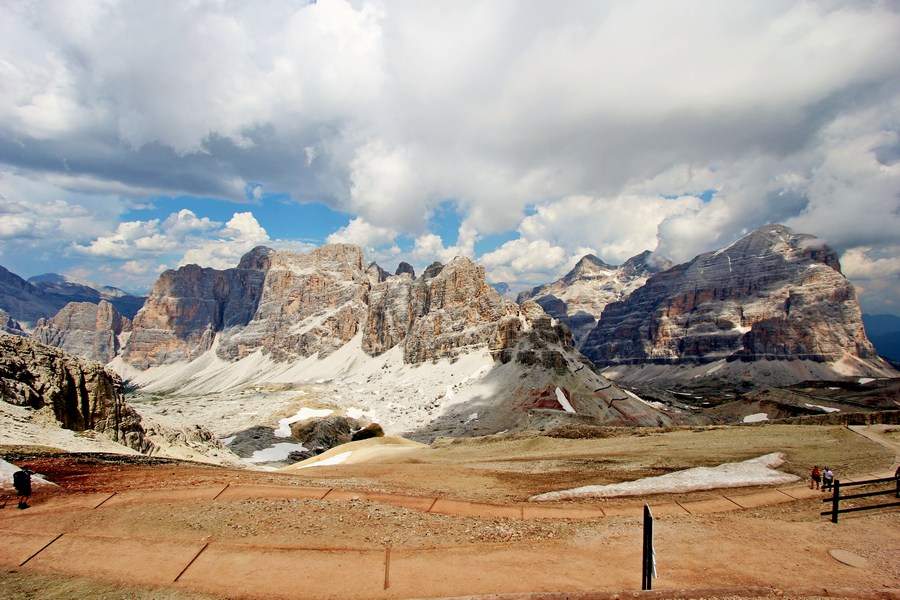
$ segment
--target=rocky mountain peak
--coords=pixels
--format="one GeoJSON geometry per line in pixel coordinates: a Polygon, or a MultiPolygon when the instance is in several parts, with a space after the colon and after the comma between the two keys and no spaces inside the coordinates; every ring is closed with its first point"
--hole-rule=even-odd
{"type": "Polygon", "coordinates": [[[588,334],[596,325],[605,306],[609,303],[621,299],[642,285],[655,269],[648,264],[649,251],[627,260],[621,267],[612,266],[593,255],[585,255],[568,274],[554,282],[519,294],[517,300],[520,304],[529,300],[536,302],[549,314],[565,323],[572,331],[576,348],[580,348],[588,334]]]}
{"type": "Polygon", "coordinates": [[[53,318],[39,320],[33,334],[34,339],[41,343],[61,349],[65,352],[100,362],[105,364],[114,359],[120,350],[122,335],[131,331],[131,321],[121,315],[113,305],[104,299],[96,304],[88,302],[71,302],[61,309],[53,318]]]}
{"type": "Polygon", "coordinates": [[[422,278],[432,278],[436,276],[441,272],[444,267],[439,261],[435,261],[425,269],[422,275],[422,278]]]}
{"type": "Polygon", "coordinates": [[[780,224],[763,227],[721,250],[700,255],[689,262],[650,276],[645,285],[625,299],[607,306],[597,327],[590,333],[581,350],[598,365],[657,363],[708,362],[725,358],[742,360],[801,359],[819,362],[834,362],[849,357],[865,360],[876,356],[863,331],[860,311],[852,285],[841,275],[836,253],[812,236],[797,234],[780,224]]]}
{"type": "Polygon", "coordinates": [[[593,255],[589,254],[581,258],[572,270],[564,276],[563,280],[571,285],[574,281],[595,278],[608,278],[617,271],[618,267],[610,265],[593,255]]]}
{"type": "Polygon", "coordinates": [[[409,263],[405,262],[400,262],[395,272],[395,275],[409,274],[412,279],[415,279],[416,277],[414,268],[409,263]]]}
{"type": "Polygon", "coordinates": [[[265,270],[269,268],[271,256],[276,250],[263,246],[257,246],[242,256],[237,267],[239,269],[244,269],[265,270]]]}
{"type": "Polygon", "coordinates": [[[369,264],[366,270],[372,285],[385,281],[391,275],[374,261],[369,264]]]}

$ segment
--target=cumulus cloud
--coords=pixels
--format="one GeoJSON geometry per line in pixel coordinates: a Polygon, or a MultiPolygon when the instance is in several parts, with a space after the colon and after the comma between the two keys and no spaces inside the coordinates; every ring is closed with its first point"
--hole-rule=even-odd
{"type": "MultiPolygon", "coordinates": [[[[0,178],[19,177],[56,191],[53,200],[85,208],[91,235],[63,236],[97,261],[118,251],[148,255],[177,239],[250,241],[267,238],[248,221],[227,225],[196,222],[119,224],[122,207],[160,195],[196,195],[236,202],[257,202],[262,189],[303,201],[318,200],[357,218],[329,239],[358,242],[385,257],[472,255],[484,237],[516,230],[520,238],[483,255],[492,278],[536,284],[559,276],[585,248],[614,263],[648,248],[680,261],[727,243],[760,225],[777,221],[822,237],[844,254],[856,248],[899,246],[900,58],[892,49],[900,35],[900,13],[885,3],[747,3],[635,1],[544,3],[321,0],[313,3],[273,0],[257,6],[215,1],[49,2],[7,3],[0,12],[0,178]],[[454,201],[462,223],[456,241],[448,242],[429,229],[429,216],[445,201],[454,201]],[[109,209],[88,201],[87,196],[107,199],[109,209]],[[413,242],[405,255],[399,239],[413,242]]],[[[12,205],[35,202],[48,211],[49,202],[8,194],[0,239],[49,239],[80,224],[75,218],[38,218],[12,205]]],[[[227,251],[214,244],[208,254],[189,247],[197,260],[228,261],[227,251]]]]}
{"type": "Polygon", "coordinates": [[[355,218],[348,225],[330,235],[326,239],[326,243],[348,243],[358,245],[371,252],[376,248],[392,243],[397,234],[396,230],[392,228],[375,226],[361,218],[355,218]]]}
{"type": "MultiPolygon", "coordinates": [[[[278,248],[289,248],[299,251],[309,251],[310,245],[293,241],[273,240],[250,212],[236,213],[225,223],[199,217],[190,210],[184,209],[165,218],[119,223],[114,232],[99,237],[85,244],[73,244],[71,250],[77,254],[114,261],[129,283],[146,286],[163,270],[187,264],[197,264],[207,267],[224,269],[236,266],[243,255],[256,246],[263,245],[278,248]]],[[[102,272],[110,273],[109,269],[102,272]]]]}

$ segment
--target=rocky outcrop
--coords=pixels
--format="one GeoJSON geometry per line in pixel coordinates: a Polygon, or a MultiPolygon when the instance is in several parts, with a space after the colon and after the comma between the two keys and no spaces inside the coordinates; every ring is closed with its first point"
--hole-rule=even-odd
{"type": "Polygon", "coordinates": [[[224,359],[239,359],[259,349],[279,362],[316,355],[324,357],[346,344],[357,334],[365,314],[366,299],[370,284],[361,249],[355,245],[334,244],[324,246],[304,256],[290,251],[272,251],[265,271],[258,302],[251,318],[244,326],[224,327],[217,352],[224,359]]]}
{"type": "Polygon", "coordinates": [[[49,411],[62,427],[76,431],[94,430],[102,432],[122,444],[142,452],[148,451],[152,446],[145,438],[140,416],[125,402],[123,385],[119,377],[96,362],[66,354],[60,350],[27,339],[0,334],[0,391],[4,400],[12,404],[49,411]]]}
{"type": "Polygon", "coordinates": [[[609,303],[621,300],[644,284],[650,275],[670,266],[668,261],[658,264],[650,264],[651,253],[647,251],[630,259],[620,266],[610,266],[592,254],[584,256],[568,274],[554,282],[519,294],[517,301],[521,303],[527,300],[535,301],[549,314],[565,323],[572,331],[576,347],[580,349],[588,335],[597,324],[604,309],[609,303]]]}
{"type": "Polygon", "coordinates": [[[378,355],[399,344],[403,345],[405,362],[416,363],[450,357],[478,347],[489,347],[493,350],[500,350],[508,345],[506,334],[519,328],[509,325],[508,320],[518,324],[520,310],[514,303],[504,300],[485,280],[483,267],[477,266],[467,258],[457,257],[445,266],[438,263],[430,265],[419,279],[414,280],[408,275],[396,276],[372,288],[369,294],[366,318],[363,330],[363,350],[372,355],[378,355]]]}
{"type": "Polygon", "coordinates": [[[265,276],[273,250],[260,247],[245,255],[236,268],[223,271],[194,265],[189,265],[162,273],[156,283],[144,306],[135,317],[132,334],[122,354],[125,361],[141,369],[152,366],[195,358],[210,349],[217,332],[247,325],[255,315],[262,295],[265,276]]]}
{"type": "Polygon", "coordinates": [[[66,352],[106,364],[118,355],[122,335],[131,331],[131,321],[119,314],[113,305],[102,299],[98,304],[87,302],[70,302],[51,319],[40,319],[33,333],[34,339],[41,343],[58,348],[66,352]]]}
{"type": "Polygon", "coordinates": [[[27,336],[20,323],[15,320],[4,310],[0,309],[0,332],[23,337],[27,336]]]}
{"type": "Polygon", "coordinates": [[[373,262],[367,267],[367,273],[372,286],[387,280],[391,275],[377,264],[377,263],[373,262]]]}
{"type": "Polygon", "coordinates": [[[395,275],[407,274],[413,279],[417,278],[416,277],[414,268],[409,263],[405,262],[400,262],[396,270],[395,275]]]}
{"type": "Polygon", "coordinates": [[[135,318],[133,332],[123,353],[123,360],[141,369],[157,365],[191,360],[210,349],[217,339],[216,355],[234,361],[259,349],[281,362],[315,354],[325,356],[349,341],[356,334],[365,311],[365,299],[370,285],[361,250],[357,246],[339,244],[324,246],[307,255],[259,247],[248,253],[234,269],[218,270],[189,265],[161,275],[144,307],[135,318]]]}
{"type": "Polygon", "coordinates": [[[291,424],[291,437],[297,440],[304,446],[305,450],[292,452],[289,457],[291,461],[300,461],[322,453],[336,446],[353,441],[353,433],[363,428],[362,424],[354,418],[336,415],[331,415],[326,417],[309,419],[291,424]]]}
{"type": "Polygon", "coordinates": [[[848,356],[860,359],[876,358],[874,350],[866,338],[854,289],[841,272],[836,253],[812,236],[797,234],[780,225],[765,226],[722,250],[701,255],[689,262],[654,275],[625,300],[607,305],[598,324],[583,343],[582,352],[598,365],[708,362],[718,360],[802,359],[819,362],[834,362],[848,356]]]}

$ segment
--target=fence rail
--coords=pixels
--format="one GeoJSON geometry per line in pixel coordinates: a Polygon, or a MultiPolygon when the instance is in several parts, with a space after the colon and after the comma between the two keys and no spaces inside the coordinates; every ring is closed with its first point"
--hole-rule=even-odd
{"type": "Polygon", "coordinates": [[[838,480],[834,480],[832,497],[823,499],[822,502],[832,502],[832,510],[822,511],[821,515],[831,515],[831,523],[838,523],[838,514],[899,506],[900,502],[895,502],[840,509],[840,502],[848,500],[893,494],[900,499],[900,477],[888,478],[842,483],[838,480]],[[888,484],[894,484],[892,489],[849,495],[841,495],[841,490],[846,487],[868,485],[888,484]]]}

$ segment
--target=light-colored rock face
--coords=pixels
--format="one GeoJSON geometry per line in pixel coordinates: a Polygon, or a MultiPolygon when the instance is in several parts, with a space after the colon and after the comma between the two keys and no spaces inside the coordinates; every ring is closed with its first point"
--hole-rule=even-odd
{"type": "Polygon", "coordinates": [[[365,300],[370,284],[360,248],[350,245],[329,245],[305,255],[259,247],[244,257],[238,267],[222,271],[191,265],[161,275],[144,307],[135,318],[133,332],[123,353],[123,360],[140,368],[193,359],[210,349],[218,336],[217,355],[228,360],[239,359],[259,349],[281,362],[317,354],[324,356],[343,345],[357,333],[365,311],[365,300]]]}
{"type": "Polygon", "coordinates": [[[0,332],[7,333],[13,335],[24,337],[27,335],[22,328],[21,324],[11,317],[7,311],[0,309],[0,332]]]}
{"type": "Polygon", "coordinates": [[[288,251],[278,251],[271,254],[256,309],[251,319],[243,326],[239,323],[223,331],[217,352],[223,358],[236,359],[260,349],[280,362],[317,354],[322,358],[344,345],[357,334],[365,314],[365,305],[370,283],[361,249],[353,245],[337,244],[324,246],[309,254],[301,255],[288,251]]]}
{"type": "Polygon", "coordinates": [[[96,362],[70,355],[32,340],[0,334],[0,391],[5,402],[38,410],[48,408],[62,427],[77,431],[94,430],[103,432],[120,443],[140,451],[149,450],[139,415],[125,403],[123,386],[119,377],[96,362]]]}
{"type": "Polygon", "coordinates": [[[190,265],[161,274],[144,306],[136,316],[133,323],[133,331],[122,353],[124,360],[142,369],[152,366],[196,358],[211,347],[217,332],[227,328],[246,326],[254,316],[261,297],[270,250],[259,247],[244,257],[237,268],[222,271],[190,265]]]}
{"type": "Polygon", "coordinates": [[[810,236],[796,234],[782,226],[765,226],[725,249],[710,253],[656,275],[624,301],[608,305],[598,326],[588,336],[581,351],[599,365],[647,363],[706,362],[723,358],[747,360],[772,359],[804,359],[827,362],[839,361],[847,355],[864,359],[875,358],[875,352],[865,336],[860,311],[852,285],[841,273],[836,254],[810,236]]]}
{"type": "Polygon", "coordinates": [[[431,265],[420,278],[414,280],[406,273],[393,277],[371,290],[363,336],[363,349],[370,354],[377,355],[398,344],[403,343],[405,362],[418,363],[453,356],[472,348],[489,346],[498,349],[503,346],[501,323],[506,319],[517,319],[519,311],[515,304],[504,299],[485,281],[483,269],[467,258],[457,257],[445,266],[431,265]]]}
{"type": "Polygon", "coordinates": [[[119,353],[121,335],[131,330],[131,322],[125,317],[121,316],[113,305],[104,300],[96,304],[85,302],[73,302],[68,304],[51,319],[43,319],[39,321],[33,334],[34,339],[41,343],[61,349],[66,352],[103,363],[111,361],[119,353]]]}
{"type": "Polygon", "coordinates": [[[658,270],[648,265],[649,252],[644,252],[618,267],[609,265],[593,255],[584,256],[570,273],[558,280],[519,295],[519,302],[529,299],[537,303],[549,314],[565,323],[572,331],[576,348],[580,349],[588,335],[596,326],[604,309],[609,303],[621,300],[643,285],[652,273],[658,270]]]}

